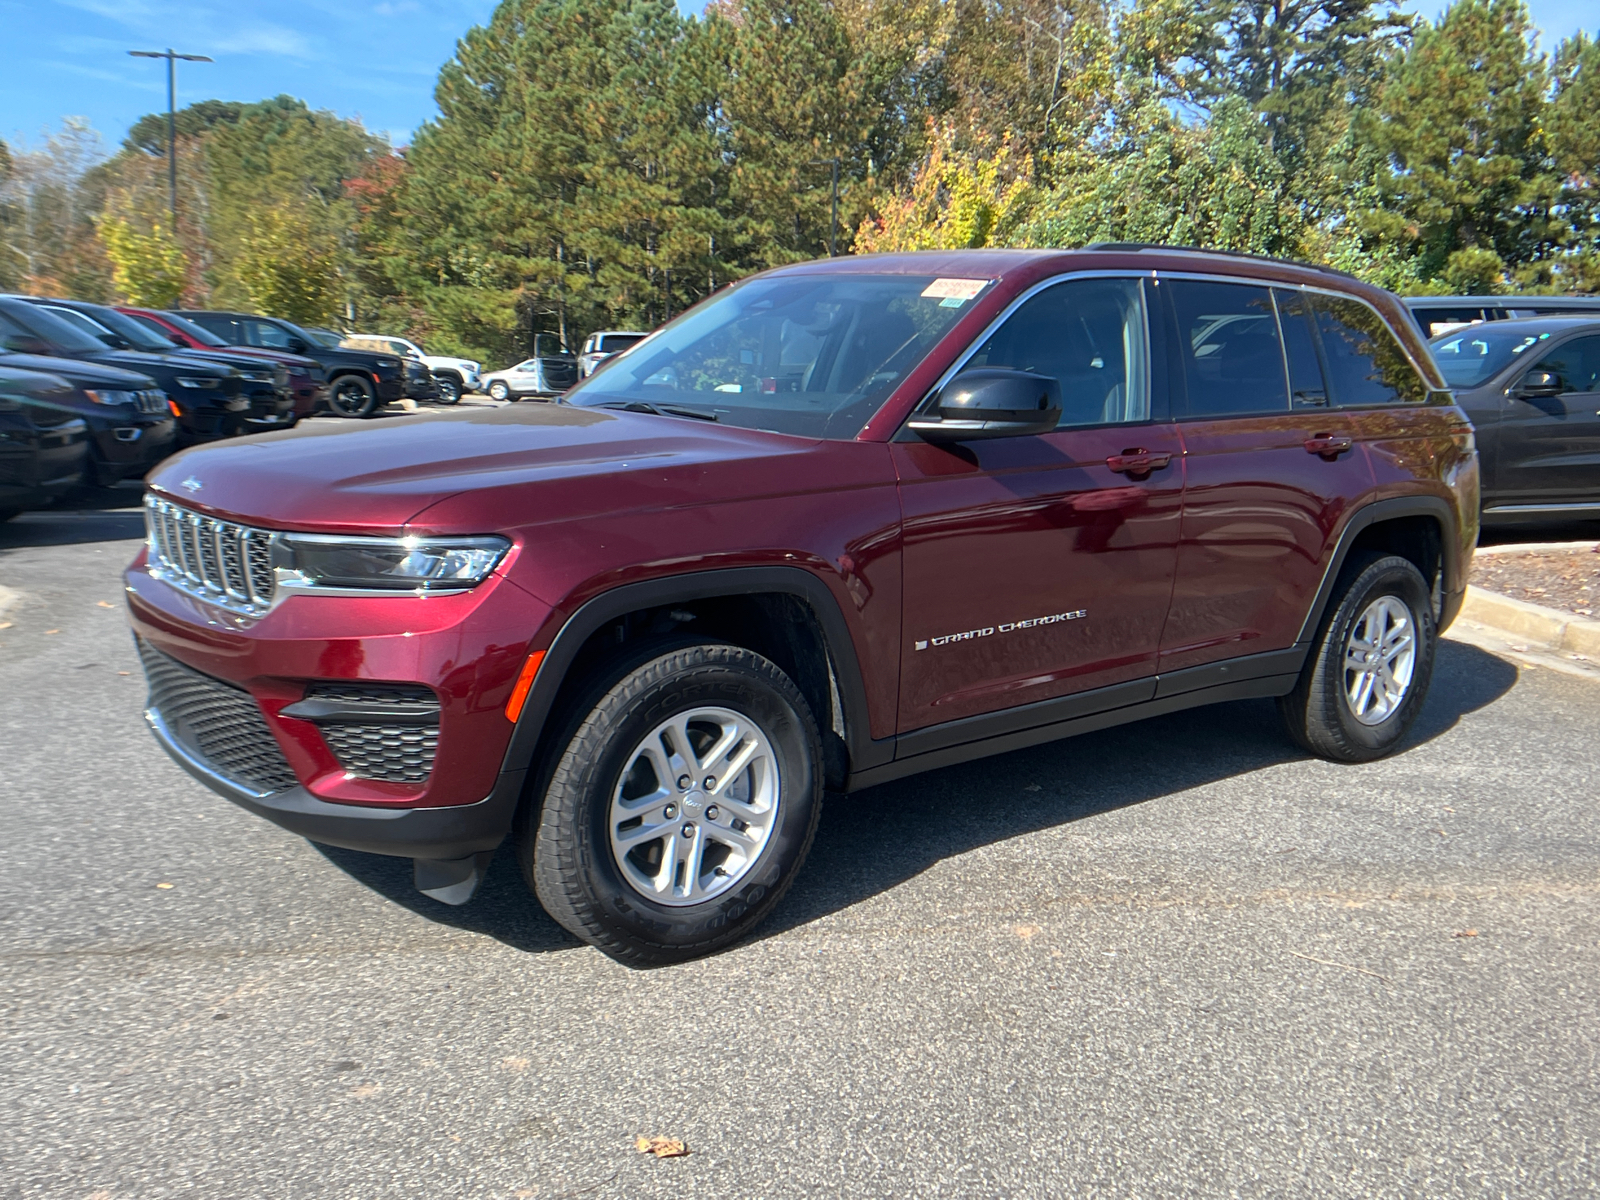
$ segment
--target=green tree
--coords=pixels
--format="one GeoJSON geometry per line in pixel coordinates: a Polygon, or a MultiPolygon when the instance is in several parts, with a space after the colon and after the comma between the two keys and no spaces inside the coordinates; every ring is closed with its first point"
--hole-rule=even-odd
{"type": "Polygon", "coordinates": [[[1533,31],[1522,0],[1459,0],[1434,24],[1418,28],[1414,44],[1394,59],[1371,112],[1358,123],[1359,132],[1385,156],[1375,179],[1378,204],[1357,217],[1366,242],[1380,244],[1392,256],[1416,259],[1415,275],[1453,288],[1497,292],[1534,264],[1552,259],[1568,246],[1572,230],[1557,206],[1562,182],[1553,167],[1542,122],[1550,86],[1548,63],[1533,47],[1533,31]]]}
{"type": "Polygon", "coordinates": [[[183,293],[186,279],[185,258],[174,237],[169,219],[157,219],[147,231],[140,231],[122,216],[106,215],[101,218],[98,229],[113,270],[113,281],[120,297],[130,304],[161,309],[176,308],[183,293]]]}
{"type": "Polygon", "coordinates": [[[254,310],[306,324],[320,324],[332,320],[341,298],[337,248],[327,233],[319,229],[315,214],[304,204],[283,202],[248,213],[246,230],[239,239],[235,253],[235,269],[254,310]]]}

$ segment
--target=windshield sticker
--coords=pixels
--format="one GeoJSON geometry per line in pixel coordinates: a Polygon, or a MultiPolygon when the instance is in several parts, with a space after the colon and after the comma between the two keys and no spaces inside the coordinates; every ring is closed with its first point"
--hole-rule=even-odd
{"type": "Polygon", "coordinates": [[[982,279],[938,278],[920,293],[923,298],[938,298],[941,302],[940,307],[960,308],[965,302],[976,297],[991,281],[982,279]]]}

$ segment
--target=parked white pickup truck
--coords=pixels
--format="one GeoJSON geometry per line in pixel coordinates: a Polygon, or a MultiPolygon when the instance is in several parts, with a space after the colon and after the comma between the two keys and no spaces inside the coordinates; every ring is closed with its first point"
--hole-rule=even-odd
{"type": "Polygon", "coordinates": [[[353,348],[374,350],[420,360],[431,369],[438,389],[438,403],[454,405],[465,392],[479,390],[481,364],[472,360],[426,354],[422,348],[410,340],[392,335],[356,334],[343,338],[343,345],[353,348]]]}

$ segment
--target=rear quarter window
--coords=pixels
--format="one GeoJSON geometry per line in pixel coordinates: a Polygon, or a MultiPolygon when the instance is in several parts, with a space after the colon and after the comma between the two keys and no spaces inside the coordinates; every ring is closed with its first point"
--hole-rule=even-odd
{"type": "Polygon", "coordinates": [[[1340,407],[1365,407],[1406,403],[1420,404],[1428,400],[1429,390],[1409,360],[1395,335],[1376,312],[1357,300],[1313,293],[1309,300],[1322,345],[1333,404],[1340,407]]]}

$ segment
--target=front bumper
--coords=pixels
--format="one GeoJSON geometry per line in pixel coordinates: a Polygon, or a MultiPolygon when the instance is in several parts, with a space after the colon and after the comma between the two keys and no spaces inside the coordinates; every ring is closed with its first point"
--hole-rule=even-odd
{"type": "Polygon", "coordinates": [[[530,643],[556,615],[508,580],[496,577],[469,593],[428,598],[291,595],[260,618],[243,618],[186,594],[148,573],[143,551],[124,575],[134,633],[150,650],[246,706],[224,725],[231,738],[259,738],[239,753],[257,755],[262,745],[277,765],[263,778],[200,751],[206,740],[195,732],[208,713],[174,701],[152,680],[152,695],[145,714],[158,740],[187,771],[229,800],[312,840],[369,852],[433,860],[454,859],[492,849],[506,834],[522,784],[523,770],[502,771],[513,728],[503,710],[530,643]],[[436,746],[427,775],[407,781],[365,775],[323,720],[284,711],[304,702],[316,684],[424,685],[438,696],[436,746]]]}
{"type": "Polygon", "coordinates": [[[126,479],[141,478],[177,449],[177,423],[169,416],[136,414],[109,419],[96,419],[91,426],[91,455],[88,470],[95,483],[101,486],[112,486],[126,479]]]}

